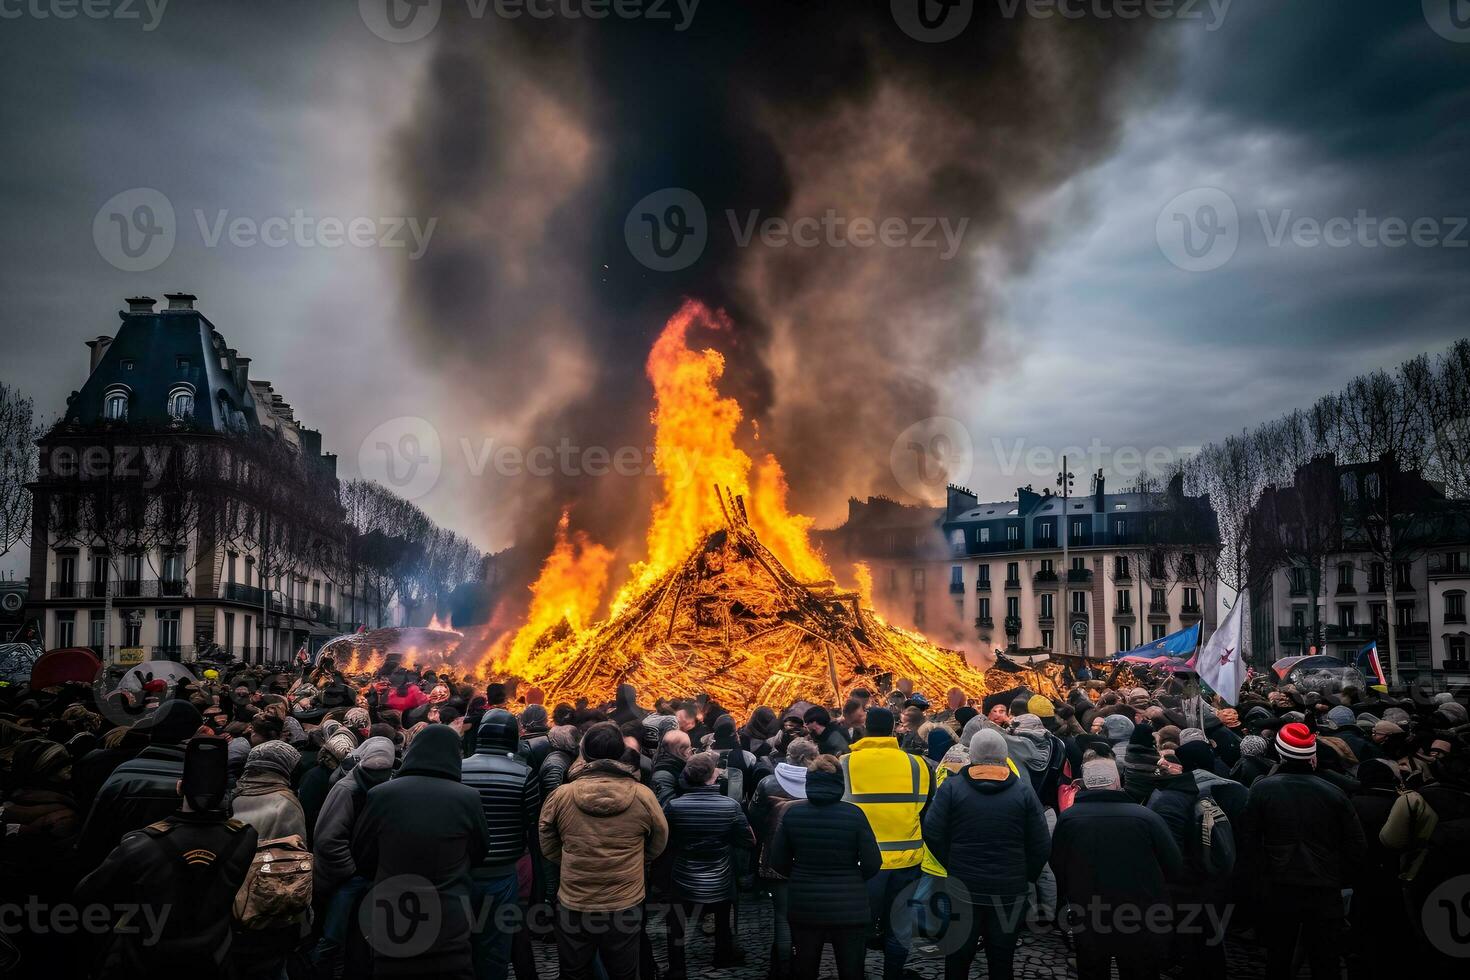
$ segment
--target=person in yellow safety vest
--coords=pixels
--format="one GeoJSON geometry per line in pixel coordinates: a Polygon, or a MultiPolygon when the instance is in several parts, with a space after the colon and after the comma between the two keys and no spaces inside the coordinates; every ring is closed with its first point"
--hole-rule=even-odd
{"type": "Polygon", "coordinates": [[[864,813],[877,840],[882,857],[882,870],[867,882],[869,903],[875,929],[884,939],[884,980],[902,980],[913,932],[912,894],[920,878],[920,867],[925,852],[922,830],[922,814],[934,792],[934,778],[926,761],[903,750],[893,735],[895,722],[892,710],[872,706],[867,713],[867,737],[852,743],[850,752],[841,758],[845,800],[858,806],[864,813]]]}

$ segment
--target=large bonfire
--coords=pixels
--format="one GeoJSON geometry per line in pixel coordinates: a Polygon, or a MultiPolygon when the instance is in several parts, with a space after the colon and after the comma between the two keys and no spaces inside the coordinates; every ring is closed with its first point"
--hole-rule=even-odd
{"type": "Polygon", "coordinates": [[[514,675],[544,688],[549,701],[585,697],[594,704],[611,700],[619,683],[632,683],[642,692],[675,696],[706,692],[736,711],[759,704],[783,706],[800,699],[838,704],[854,686],[880,690],[905,677],[933,695],[956,685],[973,697],[986,692],[985,676],[967,663],[961,653],[935,646],[924,637],[888,624],[872,610],[865,569],[855,569],[860,591],[843,590],[809,538],[810,519],[787,511],[785,477],[777,460],[769,454],[758,464],[736,444],[742,408],[716,389],[725,361],[716,350],[692,350],[687,341],[690,329],[729,330],[726,317],[690,300],[670,319],[648,357],[647,373],[654,387],[655,462],[662,494],[652,510],[645,560],[634,564],[602,622],[593,621],[607,585],[613,553],[570,527],[569,515],[563,514],[553,549],[535,583],[525,625],[493,647],[481,669],[486,675],[514,675]]]}

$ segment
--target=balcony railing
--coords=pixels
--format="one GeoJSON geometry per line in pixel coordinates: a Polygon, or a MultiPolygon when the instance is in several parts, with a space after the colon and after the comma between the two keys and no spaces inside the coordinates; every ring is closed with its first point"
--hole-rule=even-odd
{"type": "Polygon", "coordinates": [[[1093,572],[1089,569],[1069,569],[1067,572],[1067,581],[1070,583],[1090,583],[1093,578],[1093,572]]]}
{"type": "MultiPolygon", "coordinates": [[[[111,583],[111,595],[113,599],[154,598],[167,598],[188,597],[187,581],[167,579],[145,580],[125,580],[116,580],[111,583]]],[[[50,595],[52,599],[83,599],[100,600],[106,598],[109,584],[105,581],[85,581],[81,582],[51,582],[50,595]]]]}
{"type": "Polygon", "coordinates": [[[1005,589],[1014,589],[1018,590],[1021,586],[1021,582],[1019,578],[1007,578],[1005,581],[1005,589]]]}
{"type": "Polygon", "coordinates": [[[993,618],[989,616],[982,616],[975,619],[975,627],[978,629],[986,629],[993,628],[993,618]]]}
{"type": "Polygon", "coordinates": [[[1058,588],[1059,578],[1056,572],[1052,571],[1038,571],[1033,578],[1033,583],[1036,588],[1047,589],[1053,589],[1058,588]]]}
{"type": "MultiPolygon", "coordinates": [[[[964,584],[962,581],[951,581],[949,584],[949,592],[956,595],[965,593],[964,584]]],[[[316,618],[315,615],[309,618],[316,618]]],[[[320,609],[319,605],[317,608],[320,609]]]]}
{"type": "Polygon", "coordinates": [[[975,592],[987,592],[991,590],[991,581],[989,577],[978,578],[975,585],[975,592]]]}

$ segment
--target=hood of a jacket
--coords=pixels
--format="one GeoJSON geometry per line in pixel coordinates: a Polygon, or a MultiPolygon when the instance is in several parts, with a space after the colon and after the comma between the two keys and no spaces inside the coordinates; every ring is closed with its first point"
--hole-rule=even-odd
{"type": "Polygon", "coordinates": [[[1007,766],[994,765],[970,764],[960,771],[966,785],[973,790],[985,794],[999,793],[1017,781],[1016,773],[1007,766]]]}
{"type": "Polygon", "coordinates": [[[263,770],[244,775],[237,781],[234,794],[235,798],[267,795],[291,790],[288,778],[277,772],[263,770]]]}
{"type": "Polygon", "coordinates": [[[476,750],[477,754],[503,753],[512,754],[516,752],[519,742],[519,726],[514,716],[508,710],[496,708],[485,712],[477,729],[476,750]]]}
{"type": "Polygon", "coordinates": [[[1050,747],[1048,734],[1044,730],[1018,731],[1005,735],[1009,756],[1019,764],[1032,771],[1041,771],[1045,769],[1050,757],[1050,747]]]}
{"type": "Polygon", "coordinates": [[[853,742],[850,747],[851,752],[872,749],[886,749],[901,750],[897,737],[889,736],[868,736],[853,742]]]}
{"type": "Polygon", "coordinates": [[[577,751],[577,730],[573,725],[553,726],[547,733],[548,741],[553,749],[569,753],[575,755],[577,751]]]}
{"type": "Polygon", "coordinates": [[[636,708],[636,688],[632,685],[627,683],[618,685],[616,693],[616,706],[621,709],[627,709],[631,710],[636,708]]]}
{"type": "MultiPolygon", "coordinates": [[[[840,801],[844,794],[844,781],[841,773],[832,773],[819,770],[807,771],[802,789],[805,798],[815,805],[824,806],[840,801]]],[[[778,779],[779,777],[779,767],[787,764],[778,764],[778,779]]]]}
{"type": "Polygon", "coordinates": [[[454,730],[445,725],[431,724],[418,733],[411,742],[397,776],[419,775],[450,779],[459,781],[462,775],[461,740],[454,730]]]}
{"type": "MultiPolygon", "coordinates": [[[[775,767],[774,775],[782,789],[793,799],[802,799],[807,797],[807,791],[809,772],[805,767],[794,765],[784,762],[778,762],[775,767]]],[[[839,777],[839,786],[841,781],[839,777]]]]}
{"type": "Polygon", "coordinates": [[[595,817],[611,817],[623,813],[632,805],[640,785],[637,779],[638,772],[631,765],[613,760],[598,760],[590,763],[578,762],[570,772],[567,785],[573,802],[583,812],[595,817]]]}
{"type": "Polygon", "coordinates": [[[1241,785],[1239,782],[1219,775],[1215,772],[1202,769],[1197,769],[1186,775],[1192,775],[1198,788],[1204,788],[1217,785],[1241,785]]]}
{"type": "Polygon", "coordinates": [[[662,744],[652,761],[652,767],[654,771],[666,771],[678,776],[682,774],[685,764],[685,760],[669,752],[662,744]]]}

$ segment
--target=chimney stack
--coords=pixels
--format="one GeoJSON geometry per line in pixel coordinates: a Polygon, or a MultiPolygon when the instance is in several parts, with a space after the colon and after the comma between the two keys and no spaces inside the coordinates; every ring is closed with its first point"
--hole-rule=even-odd
{"type": "Polygon", "coordinates": [[[90,349],[89,368],[89,375],[94,372],[114,339],[106,336],[100,336],[93,340],[87,341],[86,346],[90,349]]]}
{"type": "Polygon", "coordinates": [[[156,301],[153,297],[146,296],[127,297],[128,311],[129,314],[153,314],[156,301]]]}
{"type": "Polygon", "coordinates": [[[248,394],[248,384],[249,380],[248,369],[252,359],[250,357],[237,355],[234,359],[235,372],[235,378],[237,386],[244,392],[248,394]]]}
{"type": "Polygon", "coordinates": [[[186,311],[194,309],[194,303],[197,299],[196,295],[185,293],[166,293],[165,297],[168,301],[167,311],[186,311]]]}

